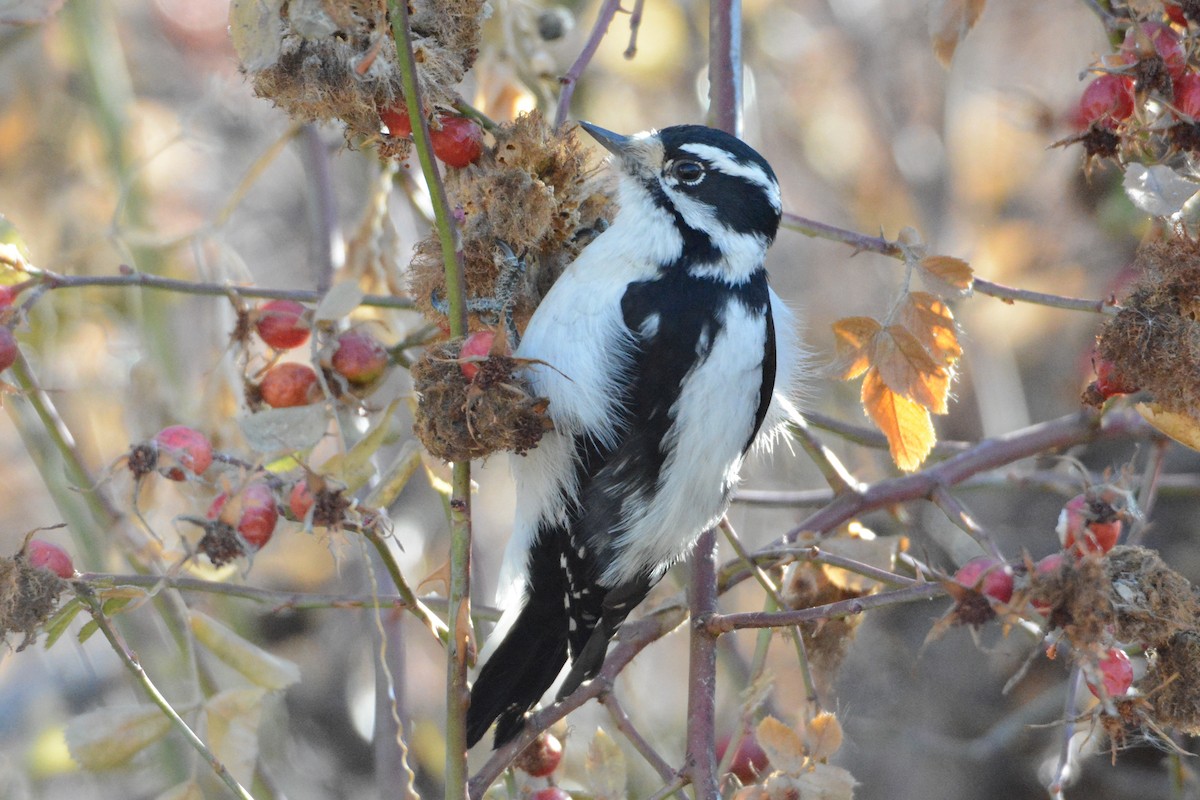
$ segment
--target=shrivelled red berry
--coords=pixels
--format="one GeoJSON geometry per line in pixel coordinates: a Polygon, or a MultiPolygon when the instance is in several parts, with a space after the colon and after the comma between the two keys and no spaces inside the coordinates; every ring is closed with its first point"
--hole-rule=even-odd
{"type": "Polygon", "coordinates": [[[15,363],[19,354],[18,344],[15,336],[11,328],[6,326],[0,326],[0,371],[7,369],[15,363]]]}
{"type": "Polygon", "coordinates": [[[395,105],[382,108],[379,111],[381,121],[388,129],[389,135],[393,137],[408,137],[412,132],[412,127],[407,108],[404,104],[400,103],[395,105]]]}
{"type": "Polygon", "coordinates": [[[25,553],[29,564],[33,567],[47,569],[65,580],[74,577],[75,571],[70,555],[61,547],[52,543],[37,539],[31,539],[25,547],[25,553]]]}
{"type": "MultiPolygon", "coordinates": [[[[473,332],[465,339],[460,351],[460,359],[467,359],[485,357],[491,352],[495,338],[495,332],[488,330],[473,332]]],[[[468,380],[473,380],[479,369],[479,365],[476,361],[465,360],[459,365],[463,374],[468,380]]]]}
{"type": "Polygon", "coordinates": [[[252,480],[231,497],[225,492],[215,498],[209,508],[206,516],[210,519],[233,527],[252,552],[262,548],[271,538],[278,519],[278,509],[274,493],[266,483],[252,480]]]}
{"type": "Polygon", "coordinates": [[[1067,502],[1060,513],[1057,530],[1064,549],[1080,557],[1087,553],[1106,553],[1114,547],[1121,534],[1122,524],[1119,511],[1110,503],[1099,497],[1092,497],[1085,493],[1077,495],[1067,502]]]}
{"type": "Polygon", "coordinates": [[[1000,602],[1008,602],[1012,597],[1014,582],[1012,571],[1004,562],[984,555],[968,561],[957,570],[953,580],[960,585],[1000,602]]]}
{"type": "Polygon", "coordinates": [[[1085,89],[1079,101],[1079,116],[1084,125],[1096,125],[1110,130],[1116,128],[1117,123],[1131,116],[1134,109],[1133,81],[1123,76],[1112,74],[1104,74],[1092,81],[1085,89]]]}
{"type": "Polygon", "coordinates": [[[274,408],[284,408],[308,405],[319,397],[318,379],[312,368],[304,364],[289,362],[273,365],[261,379],[258,389],[263,402],[274,408]]]}
{"type": "Polygon", "coordinates": [[[213,461],[213,452],[211,444],[204,434],[188,426],[174,425],[163,429],[152,438],[156,451],[155,465],[161,475],[173,481],[183,481],[190,475],[199,475],[206,471],[213,461]]]}
{"type": "Polygon", "coordinates": [[[558,766],[562,759],[563,749],[561,742],[552,734],[548,732],[543,732],[520,754],[514,762],[514,766],[533,777],[544,777],[550,775],[558,766]]]}
{"type": "Polygon", "coordinates": [[[314,503],[314,498],[308,486],[307,481],[302,479],[296,482],[289,491],[288,506],[294,519],[303,520],[307,515],[314,503]]]}
{"type": "Polygon", "coordinates": [[[285,350],[301,346],[309,340],[310,330],[304,323],[303,316],[306,310],[302,304],[294,301],[281,299],[268,301],[259,307],[255,324],[259,335],[266,344],[278,350],[285,350]]]}
{"type": "Polygon", "coordinates": [[[430,129],[431,145],[435,156],[448,166],[459,168],[467,166],[479,158],[483,148],[483,129],[473,120],[461,116],[444,115],[439,117],[440,126],[430,129]]]}
{"type": "Polygon", "coordinates": [[[371,334],[355,330],[341,334],[337,340],[331,361],[332,368],[354,386],[363,387],[375,383],[384,373],[388,364],[388,352],[371,334]]]}
{"type": "MultiPolygon", "coordinates": [[[[1119,648],[1110,648],[1100,660],[1097,667],[1106,695],[1113,698],[1122,697],[1128,692],[1133,682],[1133,667],[1127,654],[1119,648]]],[[[1087,685],[1090,691],[1097,697],[1102,697],[1098,687],[1089,681],[1087,685]]]]}

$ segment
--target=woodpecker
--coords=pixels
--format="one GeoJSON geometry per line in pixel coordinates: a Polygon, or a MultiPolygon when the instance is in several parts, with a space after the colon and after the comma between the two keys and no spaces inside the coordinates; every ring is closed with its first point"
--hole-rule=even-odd
{"type": "Polygon", "coordinates": [[[517,498],[514,525],[501,573],[498,605],[505,611],[483,654],[486,660],[472,688],[467,721],[467,742],[473,747],[495,721],[495,748],[519,735],[526,715],[556,680],[569,658],[571,666],[556,695],[561,699],[600,671],[608,644],[630,612],[705,530],[717,524],[729,505],[745,455],[757,443],[767,444],[796,411],[793,399],[804,366],[792,314],[769,286],[763,260],[781,219],[780,189],[771,166],[753,149],[728,133],[698,125],[680,125],[625,137],[586,122],[580,125],[608,151],[618,177],[616,218],[559,277],[531,317],[517,352],[536,393],[548,399],[553,428],[527,456],[513,461],[517,498]]]}

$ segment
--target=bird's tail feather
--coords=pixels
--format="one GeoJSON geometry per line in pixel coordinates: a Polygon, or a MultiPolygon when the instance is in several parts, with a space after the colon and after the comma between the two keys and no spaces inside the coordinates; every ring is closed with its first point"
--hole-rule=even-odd
{"type": "Polygon", "coordinates": [[[481,670],[472,688],[470,704],[467,715],[467,744],[473,747],[484,735],[494,720],[497,724],[493,746],[498,748],[519,734],[524,724],[524,715],[542,696],[553,683],[567,660],[567,615],[563,603],[556,597],[553,602],[540,602],[538,597],[530,597],[504,639],[481,670]]]}

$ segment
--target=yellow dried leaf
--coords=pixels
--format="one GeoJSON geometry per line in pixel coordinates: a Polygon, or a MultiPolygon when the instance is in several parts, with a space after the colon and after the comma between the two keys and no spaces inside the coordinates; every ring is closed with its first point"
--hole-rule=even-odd
{"type": "Polygon", "coordinates": [[[204,706],[206,717],[209,746],[218,758],[241,784],[248,786],[252,783],[259,750],[258,733],[267,690],[257,688],[237,689],[222,691],[208,699],[204,706]]]}
{"type": "Polygon", "coordinates": [[[1167,436],[1181,444],[1195,450],[1200,451],[1200,421],[1188,415],[1172,411],[1165,410],[1162,406],[1156,403],[1138,403],[1135,408],[1149,424],[1167,436]]]}
{"type": "Polygon", "coordinates": [[[870,367],[869,359],[874,338],[881,329],[880,323],[871,317],[859,316],[839,319],[832,326],[835,337],[836,358],[829,368],[830,375],[842,380],[851,380],[858,377],[870,367]]]}
{"type": "Polygon", "coordinates": [[[891,456],[899,469],[908,472],[916,470],[927,456],[937,441],[929,412],[926,408],[891,390],[879,375],[878,370],[870,369],[863,380],[861,397],[862,405],[871,419],[888,438],[891,456]]]}
{"type": "Polygon", "coordinates": [[[843,741],[843,733],[837,718],[831,713],[826,711],[819,714],[807,723],[805,730],[805,741],[807,751],[811,759],[822,761],[828,759],[840,749],[843,741]]]}
{"type": "Polygon", "coordinates": [[[926,292],[909,292],[898,310],[897,322],[911,332],[921,343],[934,359],[949,367],[961,357],[962,349],[958,341],[958,331],[952,312],[946,304],[934,295],[926,292]]]}
{"type": "Polygon", "coordinates": [[[808,765],[803,741],[799,733],[776,718],[768,716],[759,723],[755,733],[757,741],[767,755],[770,763],[774,769],[791,774],[801,773],[808,765]]]}
{"type": "Polygon", "coordinates": [[[585,770],[587,777],[587,784],[596,800],[623,800],[626,795],[627,772],[624,755],[619,746],[602,728],[598,728],[589,746],[585,761],[585,770]]]}
{"type": "Polygon", "coordinates": [[[189,614],[191,629],[197,640],[214,655],[257,685],[269,689],[282,689],[300,681],[300,669],[294,662],[274,655],[243,638],[221,623],[203,613],[193,610],[189,614]]]}
{"type": "Polygon", "coordinates": [[[879,375],[891,390],[914,401],[935,413],[942,414],[947,412],[947,402],[952,375],[950,371],[934,360],[921,343],[908,329],[898,325],[891,325],[875,337],[875,346],[870,357],[871,364],[878,370],[879,375]]]}
{"type": "Polygon", "coordinates": [[[129,707],[105,707],[75,717],[66,725],[65,738],[71,756],[80,766],[90,770],[101,770],[119,767],[147,747],[160,741],[171,727],[171,722],[158,707],[149,704],[129,707]]]}
{"type": "Polygon", "coordinates": [[[930,7],[929,25],[934,53],[944,67],[948,67],[960,42],[977,22],[984,9],[985,0],[936,0],[930,7]]]}
{"type": "Polygon", "coordinates": [[[954,257],[941,255],[931,255],[920,259],[917,263],[918,270],[924,282],[939,295],[959,295],[970,291],[973,279],[973,270],[966,261],[954,257]]]}

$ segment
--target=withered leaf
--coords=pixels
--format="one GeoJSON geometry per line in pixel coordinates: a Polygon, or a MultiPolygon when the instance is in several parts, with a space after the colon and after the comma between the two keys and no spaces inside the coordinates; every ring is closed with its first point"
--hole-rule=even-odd
{"type": "Polygon", "coordinates": [[[947,366],[952,365],[963,353],[958,340],[957,327],[952,313],[947,305],[936,296],[927,292],[914,291],[906,295],[897,313],[897,323],[903,326],[917,338],[934,359],[947,366]]]}
{"type": "Polygon", "coordinates": [[[829,366],[829,373],[840,380],[853,380],[867,370],[871,364],[869,360],[874,338],[881,329],[880,323],[871,317],[857,316],[838,319],[832,326],[835,337],[836,358],[829,366]]]}
{"type": "Polygon", "coordinates": [[[891,390],[881,377],[876,369],[872,368],[867,372],[862,385],[861,402],[868,415],[876,425],[887,437],[892,458],[897,467],[907,473],[916,470],[928,455],[936,441],[936,436],[928,409],[891,390]]]}
{"type": "Polygon", "coordinates": [[[947,410],[947,400],[952,376],[948,369],[935,361],[915,335],[901,325],[890,325],[874,338],[875,345],[870,357],[870,362],[884,382],[891,390],[938,414],[945,414],[947,410]]]}
{"type": "Polygon", "coordinates": [[[834,714],[825,710],[808,722],[805,729],[805,740],[807,751],[812,759],[823,761],[833,756],[840,748],[843,742],[843,734],[841,726],[834,714]]]}
{"type": "Polygon", "coordinates": [[[626,796],[627,785],[627,770],[624,755],[620,747],[602,728],[598,728],[589,746],[585,759],[585,770],[588,785],[597,800],[620,800],[626,796]]]}
{"type": "Polygon", "coordinates": [[[929,27],[935,56],[944,67],[948,67],[958,45],[976,23],[985,8],[985,0],[935,0],[930,7],[929,27]]]}
{"type": "Polygon", "coordinates": [[[767,716],[757,726],[755,735],[759,744],[767,754],[770,762],[774,768],[786,773],[797,774],[803,771],[808,764],[803,740],[798,732],[772,716],[767,716]]]}
{"type": "Polygon", "coordinates": [[[948,296],[962,295],[970,290],[973,280],[973,270],[966,261],[954,257],[941,255],[931,255],[920,259],[917,263],[918,271],[923,281],[939,295],[948,296]]]}

